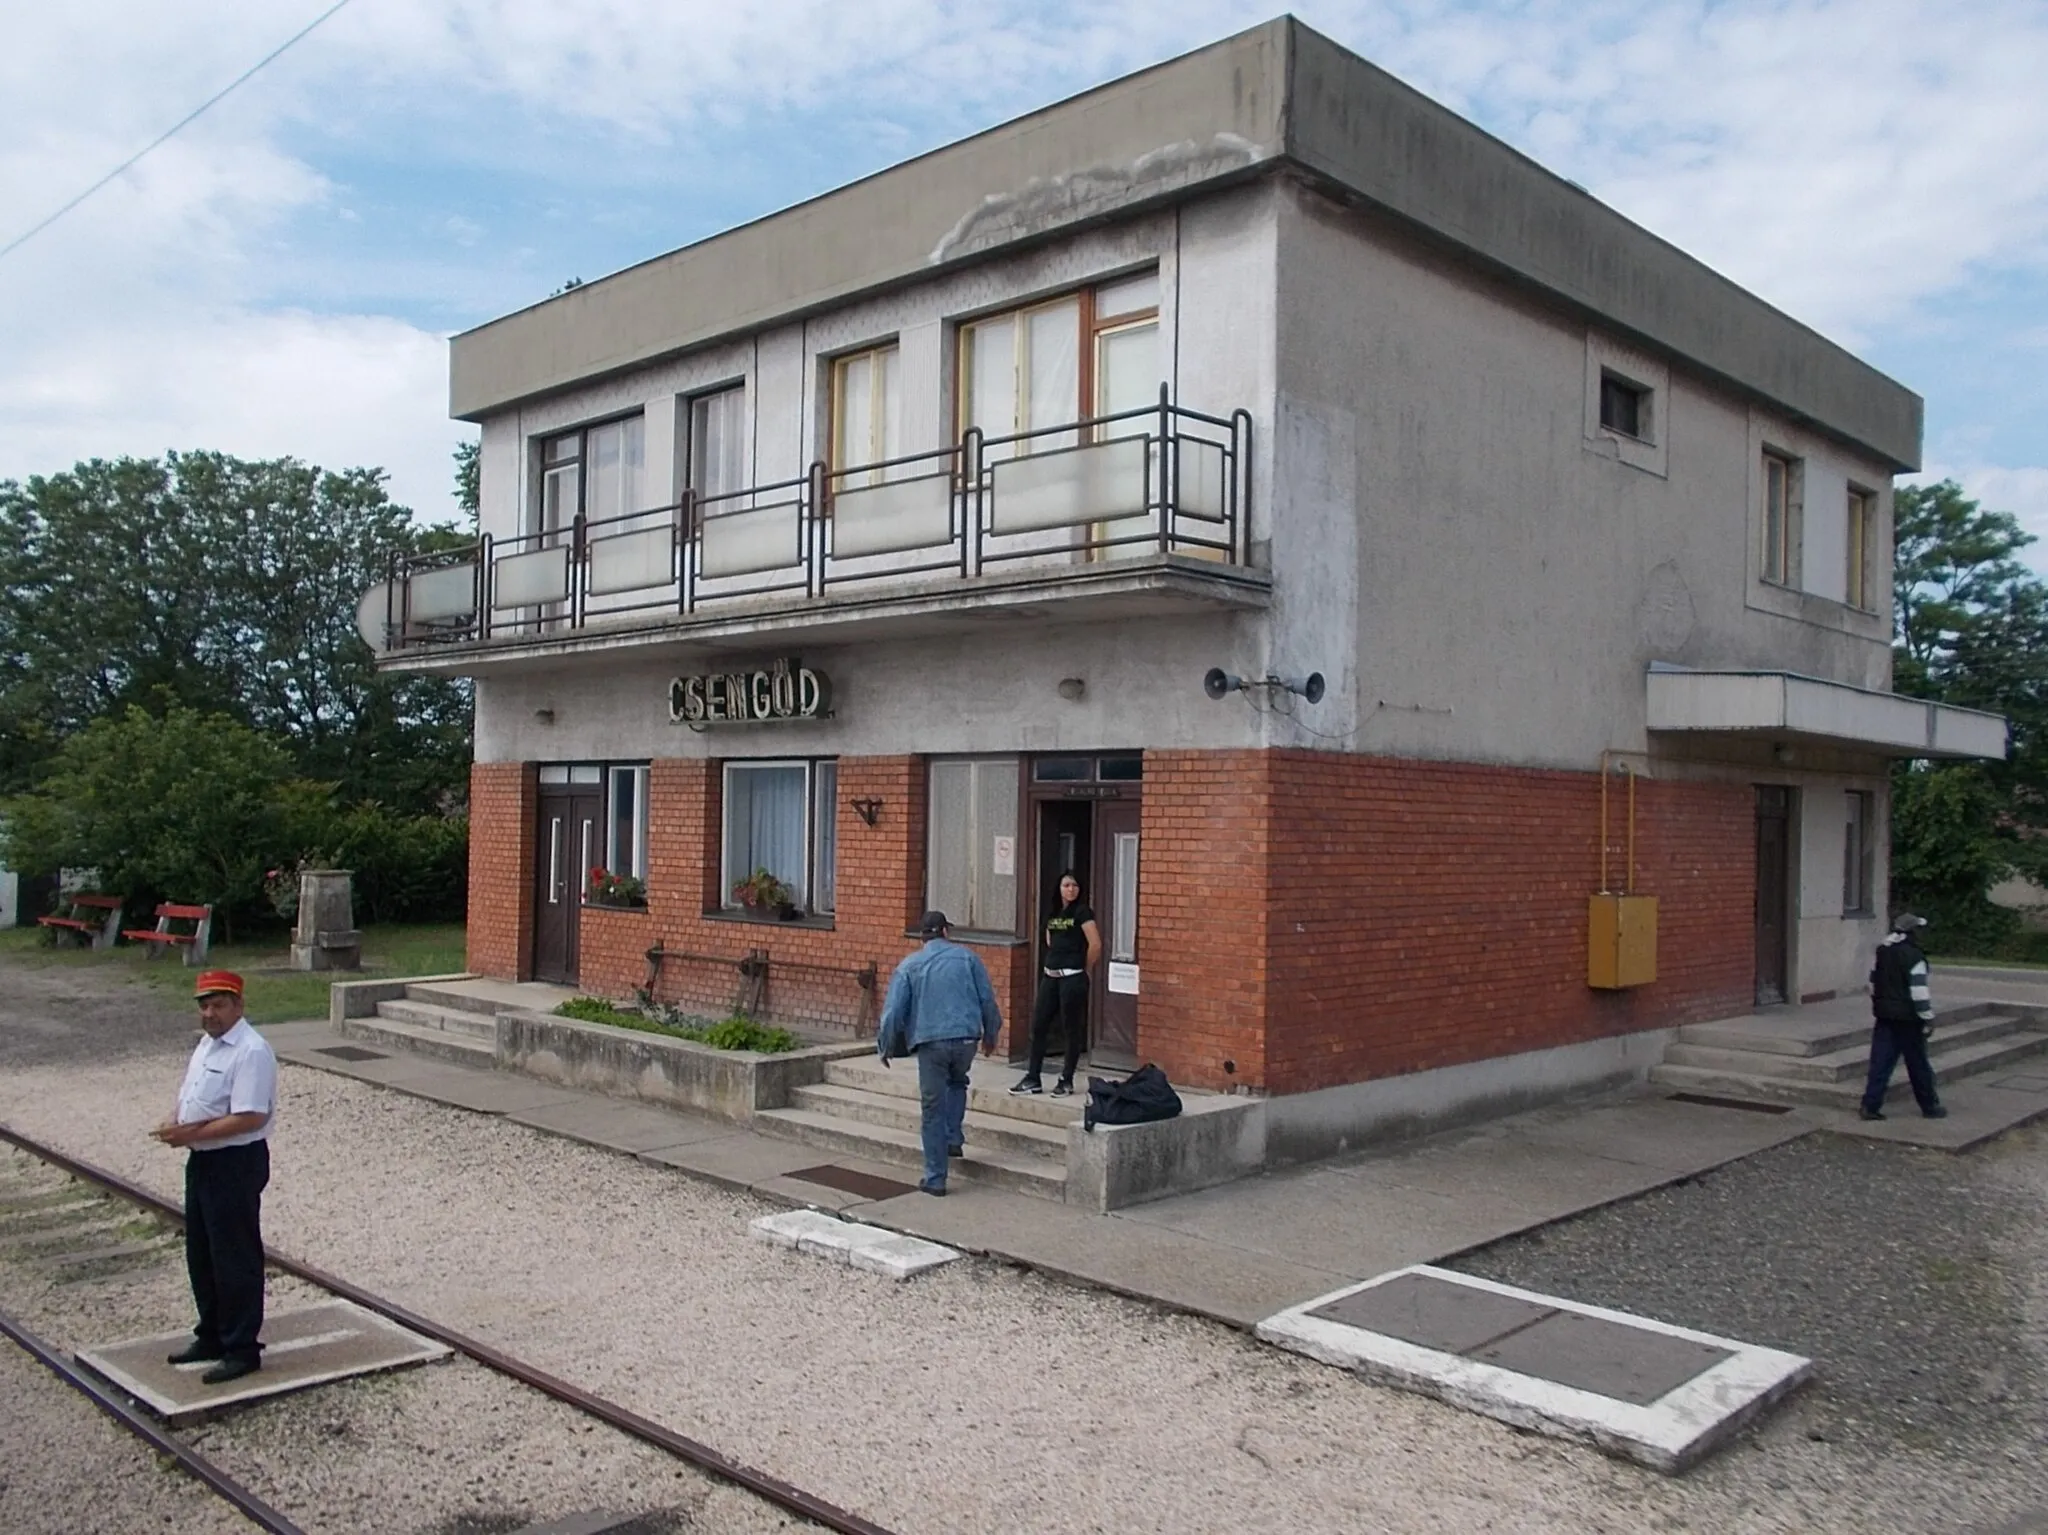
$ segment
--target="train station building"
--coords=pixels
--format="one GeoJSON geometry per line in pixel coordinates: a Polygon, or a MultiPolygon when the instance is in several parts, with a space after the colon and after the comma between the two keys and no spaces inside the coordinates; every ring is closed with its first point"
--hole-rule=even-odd
{"type": "Polygon", "coordinates": [[[768,1016],[859,1031],[926,907],[941,907],[989,965],[1021,1052],[1044,918],[1063,870],[1077,870],[1106,940],[1089,1022],[1098,1066],[1157,1061],[1177,1083],[1267,1096],[1276,1145],[1327,1147],[1390,1115],[1451,1113],[1643,1074],[1677,1025],[1859,990],[1886,914],[1887,768],[1897,758],[2002,756],[2004,721],[1890,692],[1891,481],[1921,458],[1917,396],[1471,124],[1290,18],[1279,20],[494,321],[453,340],[452,413],[482,428],[480,543],[395,573],[362,610],[386,669],[476,680],[469,966],[481,974],[726,1006],[737,975],[768,1016]]]}

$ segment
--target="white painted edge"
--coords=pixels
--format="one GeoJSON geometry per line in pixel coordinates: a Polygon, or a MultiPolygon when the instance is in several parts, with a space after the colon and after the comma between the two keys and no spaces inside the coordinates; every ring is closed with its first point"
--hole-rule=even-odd
{"type": "MultiPolygon", "coordinates": [[[[173,1401],[105,1357],[105,1352],[148,1343],[154,1348],[190,1341],[189,1330],[130,1338],[74,1353],[77,1362],[117,1386],[173,1425],[239,1402],[278,1396],[333,1382],[433,1362],[453,1356],[452,1348],[418,1334],[381,1315],[337,1297],[300,1310],[343,1309],[361,1320],[361,1331],[385,1334],[395,1340],[392,1353],[370,1365],[283,1377],[278,1372],[258,1371],[230,1390],[216,1392],[209,1388],[202,1399],[173,1401]]],[[[310,1338],[278,1345],[279,1353],[310,1346],[316,1339],[310,1338]]],[[[331,1340],[339,1334],[319,1334],[320,1340],[331,1340]]],[[[289,1310],[272,1317],[294,1314],[289,1310]]]]}
{"type": "Polygon", "coordinates": [[[759,1239],[848,1264],[853,1267],[901,1281],[962,1257],[957,1249],[808,1209],[782,1211],[751,1221],[749,1230],[759,1239]]]}
{"type": "Polygon", "coordinates": [[[1264,1341],[1353,1372],[1375,1382],[1415,1391],[1514,1425],[1561,1438],[1579,1440],[1669,1475],[1680,1472],[1811,1375],[1812,1362],[1806,1358],[1630,1314],[1549,1296],[1426,1265],[1415,1265],[1331,1292],[1275,1314],[1256,1325],[1255,1334],[1264,1341]],[[1730,1356],[1648,1406],[1639,1406],[1310,1315],[1331,1302],[1409,1275],[1418,1275],[1727,1350],[1730,1356]]]}

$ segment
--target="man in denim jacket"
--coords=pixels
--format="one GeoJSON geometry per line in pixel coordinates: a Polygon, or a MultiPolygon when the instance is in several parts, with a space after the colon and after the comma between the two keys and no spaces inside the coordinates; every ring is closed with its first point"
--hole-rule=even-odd
{"type": "Polygon", "coordinates": [[[965,1155],[963,1139],[970,1071],[977,1044],[984,1053],[992,1051],[1003,1023],[1000,1011],[987,971],[976,954],[948,939],[950,924],[943,912],[927,911],[919,928],[925,945],[895,968],[882,1011],[877,1040],[878,1054],[886,1066],[893,1057],[913,1054],[918,1064],[924,1168],[920,1189],[935,1196],[946,1193],[948,1157],[965,1155]]]}

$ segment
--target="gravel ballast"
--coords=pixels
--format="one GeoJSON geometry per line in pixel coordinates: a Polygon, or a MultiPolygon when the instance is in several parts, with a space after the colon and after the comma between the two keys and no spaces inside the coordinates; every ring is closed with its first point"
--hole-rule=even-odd
{"type": "MultiPolygon", "coordinates": [[[[287,1066],[267,1220],[273,1242],[898,1530],[1447,1531],[1965,1531],[2048,1501],[2039,1470],[2013,1461],[1990,1472],[1974,1450],[1894,1443],[1882,1454],[1853,1440],[1769,1432],[1676,1483],[1275,1352],[1223,1327],[975,1259],[902,1286],[750,1240],[746,1223],[769,1206],[630,1159],[318,1072],[287,1066]]],[[[22,1072],[0,1089],[0,1112],[12,1123],[166,1192],[176,1192],[177,1161],[142,1135],[164,1093],[161,1063],[120,1061],[103,1066],[22,1072]]],[[[183,1298],[167,1294],[164,1326],[178,1324],[183,1298]]]]}

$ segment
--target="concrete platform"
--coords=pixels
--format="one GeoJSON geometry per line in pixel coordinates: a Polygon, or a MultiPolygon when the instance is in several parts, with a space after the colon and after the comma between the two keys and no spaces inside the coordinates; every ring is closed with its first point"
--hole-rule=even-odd
{"type": "Polygon", "coordinates": [[[170,1365],[165,1356],[188,1345],[192,1335],[185,1331],[150,1336],[77,1352],[79,1363],[114,1384],[174,1425],[200,1418],[231,1405],[268,1398],[359,1375],[387,1371],[447,1358],[451,1350],[348,1302],[339,1300],[271,1314],[264,1325],[264,1367],[256,1374],[215,1386],[200,1381],[209,1364],[170,1365]]]}
{"type": "Polygon", "coordinates": [[[1538,1432],[1584,1442],[1669,1475],[1686,1469],[1805,1380],[1813,1367],[1805,1358],[1418,1264],[1292,1307],[1258,1324],[1257,1335],[1267,1342],[1358,1373],[1373,1382],[1411,1390],[1538,1432]]]}

